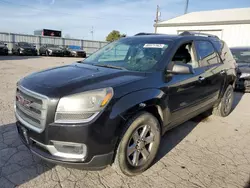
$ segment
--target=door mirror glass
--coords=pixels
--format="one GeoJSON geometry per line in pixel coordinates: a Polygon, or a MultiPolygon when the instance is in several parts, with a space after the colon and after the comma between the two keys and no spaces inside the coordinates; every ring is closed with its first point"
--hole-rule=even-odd
{"type": "Polygon", "coordinates": [[[178,74],[194,74],[194,71],[191,65],[180,62],[174,62],[174,65],[172,70],[167,70],[167,73],[178,74]]]}

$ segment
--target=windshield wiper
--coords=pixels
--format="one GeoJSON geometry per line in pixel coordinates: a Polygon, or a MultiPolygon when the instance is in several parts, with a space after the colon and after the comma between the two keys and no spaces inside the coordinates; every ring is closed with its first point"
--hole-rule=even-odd
{"type": "Polygon", "coordinates": [[[122,67],[115,66],[111,65],[107,65],[97,64],[92,64],[92,65],[101,67],[110,68],[122,70],[128,70],[126,68],[122,67]]]}

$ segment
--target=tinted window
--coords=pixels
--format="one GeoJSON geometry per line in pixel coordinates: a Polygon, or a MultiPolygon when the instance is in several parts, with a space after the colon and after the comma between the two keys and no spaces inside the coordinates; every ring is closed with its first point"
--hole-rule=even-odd
{"type": "Polygon", "coordinates": [[[196,43],[196,47],[198,58],[200,62],[200,66],[206,66],[216,64],[220,62],[219,58],[211,42],[207,41],[197,41],[196,43]]]}

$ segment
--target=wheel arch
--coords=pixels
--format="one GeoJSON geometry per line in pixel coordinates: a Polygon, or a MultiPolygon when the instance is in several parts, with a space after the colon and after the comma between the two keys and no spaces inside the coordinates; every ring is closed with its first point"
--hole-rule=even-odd
{"type": "Polygon", "coordinates": [[[111,110],[110,118],[112,119],[118,117],[116,116],[120,116],[123,120],[116,128],[115,134],[119,137],[120,134],[122,133],[123,127],[132,117],[143,111],[150,113],[156,117],[160,125],[161,131],[162,131],[164,123],[165,118],[166,119],[164,110],[168,109],[166,103],[165,95],[162,90],[156,89],[144,89],[146,90],[142,90],[128,94],[118,100],[111,110]]]}

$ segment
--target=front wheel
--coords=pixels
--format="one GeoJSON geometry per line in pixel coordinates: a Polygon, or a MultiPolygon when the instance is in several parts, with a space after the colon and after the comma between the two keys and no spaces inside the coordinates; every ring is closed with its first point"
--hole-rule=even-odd
{"type": "Polygon", "coordinates": [[[220,102],[219,105],[213,108],[213,114],[219,116],[224,117],[228,116],[231,112],[232,111],[232,107],[234,99],[234,91],[232,85],[229,85],[226,90],[222,97],[220,102]]]}
{"type": "Polygon", "coordinates": [[[115,160],[113,166],[114,167],[126,175],[133,176],[141,173],[148,169],[152,163],[156,156],[160,143],[161,136],[160,131],[160,126],[158,120],[151,114],[146,112],[142,112],[131,119],[126,125],[120,141],[119,145],[117,149],[115,160]]]}

